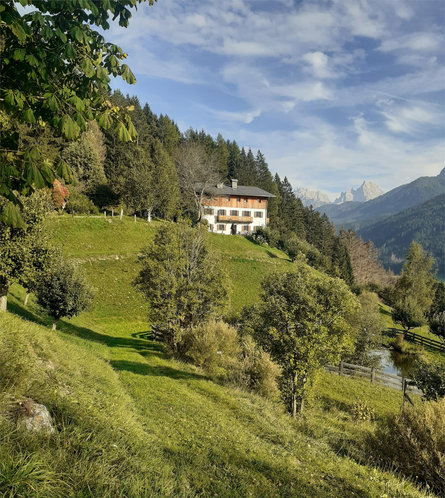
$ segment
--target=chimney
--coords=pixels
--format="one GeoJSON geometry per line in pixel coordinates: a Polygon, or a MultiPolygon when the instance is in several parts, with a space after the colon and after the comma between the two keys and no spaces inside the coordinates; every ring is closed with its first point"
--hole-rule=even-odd
{"type": "Polygon", "coordinates": [[[238,181],[237,179],[233,179],[232,177],[231,182],[232,189],[236,189],[237,187],[238,181]]]}

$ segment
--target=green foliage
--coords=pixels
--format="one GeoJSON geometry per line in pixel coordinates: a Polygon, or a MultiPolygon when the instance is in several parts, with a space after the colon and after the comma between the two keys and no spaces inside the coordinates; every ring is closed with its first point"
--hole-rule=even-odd
{"type": "Polygon", "coordinates": [[[211,321],[199,324],[184,331],[179,348],[184,357],[196,365],[202,368],[209,373],[217,376],[224,377],[232,370],[236,367],[241,350],[237,330],[229,325],[221,321],[209,320],[211,321]]]}
{"type": "MultiPolygon", "coordinates": [[[[76,139],[87,127],[87,122],[96,118],[103,128],[114,127],[120,139],[127,141],[136,138],[136,132],[130,118],[129,110],[111,105],[108,99],[110,77],[122,77],[127,83],[134,83],[135,79],[127,65],[122,62],[127,56],[118,46],[106,42],[101,33],[93,29],[94,25],[104,31],[110,27],[108,20],[110,16],[118,18],[120,26],[126,27],[131,16],[130,8],[135,6],[136,0],[122,0],[102,2],[99,8],[94,0],[74,0],[70,2],[70,9],[66,9],[65,2],[32,0],[22,0],[22,4],[32,8],[19,11],[15,2],[10,0],[1,3],[0,24],[2,29],[1,58],[2,87],[1,112],[8,119],[30,124],[43,128],[47,126],[68,140],[76,139]]],[[[51,185],[54,179],[54,168],[43,160],[43,156],[37,147],[23,149],[13,127],[4,127],[2,131],[2,162],[0,172],[1,196],[18,206],[17,191],[25,196],[37,188],[51,185]]],[[[2,212],[10,225],[14,221],[13,211],[2,212]]]]}
{"type": "Polygon", "coordinates": [[[66,205],[66,210],[68,213],[81,215],[90,214],[96,215],[99,214],[99,210],[91,200],[87,196],[80,192],[78,188],[74,186],[68,187],[69,195],[66,205]]]}
{"type": "Polygon", "coordinates": [[[434,491],[441,494],[445,486],[445,398],[435,401],[428,401],[414,407],[409,406],[399,415],[394,415],[382,421],[379,426],[374,439],[370,443],[370,447],[376,450],[376,459],[380,461],[385,465],[390,465],[400,472],[414,480],[425,484],[434,491]]]}
{"type": "Polygon", "coordinates": [[[378,359],[369,353],[378,348],[381,342],[382,336],[381,334],[385,327],[385,324],[379,308],[379,302],[378,298],[374,293],[366,292],[362,292],[358,299],[360,303],[361,307],[352,315],[350,323],[355,333],[355,340],[354,351],[344,359],[348,362],[366,366],[374,366],[378,359]]]}
{"type": "Polygon", "coordinates": [[[312,269],[300,262],[295,270],[284,273],[274,273],[265,278],[263,285],[262,304],[257,309],[257,315],[250,325],[258,342],[282,368],[286,386],[290,386],[289,410],[294,416],[301,410],[306,395],[307,383],[311,383],[315,372],[325,364],[338,361],[341,354],[352,347],[352,330],[347,321],[351,314],[358,308],[358,303],[343,281],[331,278],[312,269]]]}
{"type": "Polygon", "coordinates": [[[207,235],[201,228],[192,228],[184,223],[166,224],[159,227],[151,244],[143,250],[140,260],[142,268],[136,280],[136,285],[150,303],[149,318],[159,336],[175,353],[182,330],[200,323],[220,314],[227,304],[228,296],[226,277],[218,262],[209,251],[207,235]]]}
{"type": "Polygon", "coordinates": [[[421,245],[417,242],[413,242],[410,247],[403,268],[402,273],[395,286],[395,301],[392,315],[395,322],[401,323],[406,330],[426,322],[426,313],[430,310],[433,299],[433,295],[435,282],[433,274],[431,272],[434,262],[433,258],[425,253],[421,245]]]}
{"type": "Polygon", "coordinates": [[[54,319],[53,328],[55,329],[59,319],[65,317],[70,318],[77,315],[89,307],[92,301],[93,295],[92,291],[86,282],[84,276],[74,264],[68,260],[59,256],[51,259],[48,266],[42,273],[36,284],[36,294],[38,304],[54,319]]]}
{"type": "Polygon", "coordinates": [[[439,361],[428,361],[420,357],[416,359],[415,369],[413,375],[413,379],[418,387],[423,391],[424,398],[428,400],[435,400],[445,396],[445,366],[439,361]]]}
{"type": "MultiPolygon", "coordinates": [[[[0,223],[0,289],[1,309],[6,310],[6,298],[9,287],[15,282],[19,282],[30,290],[34,290],[36,278],[44,266],[51,252],[51,248],[43,227],[43,221],[52,208],[51,193],[46,190],[35,193],[22,201],[23,213],[21,219],[23,223],[23,228],[15,228],[5,223],[0,223]]],[[[0,198],[0,203],[5,202],[0,198]]]]}

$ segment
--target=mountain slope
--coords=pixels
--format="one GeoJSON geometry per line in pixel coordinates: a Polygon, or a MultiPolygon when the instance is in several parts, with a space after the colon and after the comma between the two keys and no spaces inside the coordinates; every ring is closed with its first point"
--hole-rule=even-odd
{"type": "Polygon", "coordinates": [[[357,232],[365,240],[371,240],[379,248],[380,258],[385,266],[390,268],[397,272],[401,270],[402,262],[412,241],[418,241],[428,251],[433,255],[437,262],[440,276],[445,277],[445,193],[426,202],[402,211],[375,223],[365,226],[357,232]]]}
{"type": "MultiPolygon", "coordinates": [[[[346,496],[427,496],[411,483],[392,473],[365,464],[368,460],[363,451],[366,439],[373,430],[372,423],[353,416],[356,403],[368,403],[380,419],[400,409],[400,392],[364,381],[323,373],[317,388],[317,398],[308,408],[306,420],[294,421],[284,413],[281,404],[212,381],[196,368],[168,358],[160,345],[149,338],[145,304],[130,284],[138,271],[135,259],[140,246],[152,235],[154,226],[129,220],[77,219],[58,217],[50,221],[55,241],[64,243],[64,251],[79,260],[96,290],[94,309],[73,319],[60,321],[60,330],[50,331],[50,321],[38,309],[32,297],[27,307],[23,307],[24,290],[15,285],[9,297],[9,312],[0,316],[0,358],[8,358],[7,363],[0,362],[0,434],[0,493],[9,496],[95,496],[112,497],[135,496],[179,496],[280,496],[323,497],[346,496]],[[4,416],[12,398],[30,397],[48,406],[54,418],[56,433],[50,437],[32,437],[15,429],[11,420],[4,416]],[[17,313],[36,323],[22,319],[17,313]]],[[[256,264],[262,269],[245,284],[243,272],[232,273],[234,285],[245,286],[260,281],[271,260],[281,260],[280,252],[271,252],[242,238],[213,235],[212,245],[229,261],[236,261],[238,266],[256,264]]]]}
{"type": "Polygon", "coordinates": [[[352,205],[345,203],[338,205],[326,205],[317,209],[317,211],[326,213],[329,218],[339,227],[344,226],[356,229],[365,224],[369,224],[382,218],[395,214],[411,207],[427,201],[441,194],[445,194],[445,168],[437,177],[421,177],[408,184],[400,186],[376,198],[364,203],[355,203],[352,205]]]}

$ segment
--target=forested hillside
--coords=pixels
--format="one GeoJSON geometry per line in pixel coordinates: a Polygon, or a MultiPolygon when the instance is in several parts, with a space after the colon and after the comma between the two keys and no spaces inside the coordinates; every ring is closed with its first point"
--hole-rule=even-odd
{"type": "Polygon", "coordinates": [[[445,193],[426,202],[406,210],[360,229],[358,233],[366,240],[372,240],[379,250],[381,260],[385,266],[398,273],[403,263],[404,257],[412,241],[417,241],[429,252],[433,255],[437,263],[438,274],[443,278],[445,274],[445,193]]]}
{"type": "Polygon", "coordinates": [[[278,174],[273,176],[261,151],[247,150],[236,143],[219,135],[215,139],[205,132],[189,129],[183,133],[169,116],[153,114],[148,104],[141,106],[137,97],[126,96],[116,91],[110,98],[110,103],[126,109],[131,114],[138,138],[131,142],[123,142],[114,128],[103,132],[95,122],[91,122],[78,141],[67,142],[46,129],[42,132],[23,124],[16,126],[23,143],[29,145],[37,144],[49,160],[55,162],[60,156],[72,172],[72,182],[65,185],[56,182],[54,189],[55,202],[61,207],[66,199],[66,212],[78,214],[95,214],[104,209],[119,211],[144,217],[175,220],[188,217],[193,223],[199,219],[194,196],[194,183],[215,184],[219,181],[228,182],[230,178],[237,178],[240,185],[257,186],[275,195],[270,202],[268,213],[270,223],[267,231],[258,235],[270,245],[283,249],[295,255],[299,252],[307,255],[309,263],[333,275],[339,275],[351,284],[353,280],[348,254],[328,217],[302,205],[287,178],[281,179],[278,174]]]}

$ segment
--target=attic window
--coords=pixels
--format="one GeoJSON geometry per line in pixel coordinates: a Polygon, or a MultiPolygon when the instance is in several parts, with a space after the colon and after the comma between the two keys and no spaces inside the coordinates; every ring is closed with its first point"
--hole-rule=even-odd
{"type": "Polygon", "coordinates": [[[226,201],[230,201],[230,196],[226,196],[226,201]]]}

